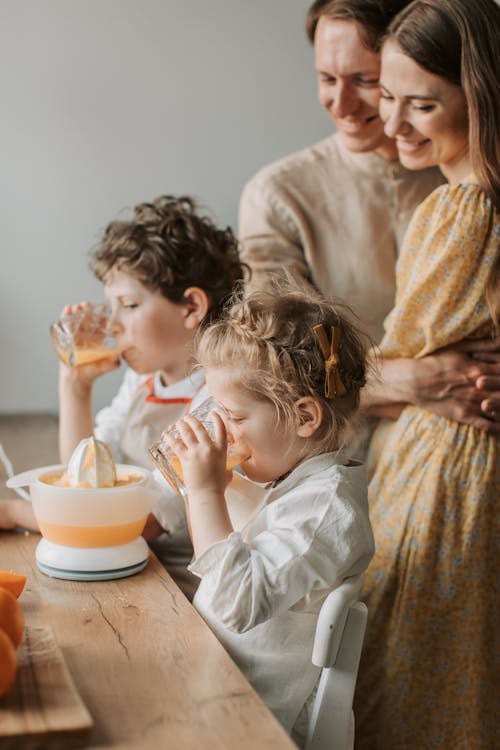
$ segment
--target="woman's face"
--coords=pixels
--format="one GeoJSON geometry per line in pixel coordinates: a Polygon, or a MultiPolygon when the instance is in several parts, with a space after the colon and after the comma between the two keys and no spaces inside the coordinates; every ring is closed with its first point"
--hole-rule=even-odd
{"type": "Polygon", "coordinates": [[[316,27],[314,40],[315,62],[318,79],[319,100],[334,122],[347,149],[354,152],[376,151],[386,158],[395,159],[397,155],[394,145],[385,135],[383,125],[379,115],[379,89],[380,55],[370,50],[363,44],[357,23],[350,21],[336,20],[321,16],[316,27]]]}
{"type": "Polygon", "coordinates": [[[438,165],[449,182],[458,182],[471,172],[469,153],[467,103],[461,88],[425,70],[403,52],[397,43],[391,39],[384,46],[382,52],[382,65],[380,81],[381,92],[380,113],[388,136],[395,139],[400,161],[409,169],[416,170],[438,165]]]}

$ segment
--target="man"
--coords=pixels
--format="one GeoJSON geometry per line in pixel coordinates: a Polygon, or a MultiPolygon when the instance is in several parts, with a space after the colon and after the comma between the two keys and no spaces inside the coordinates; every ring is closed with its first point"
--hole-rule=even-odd
{"type": "MultiPolygon", "coordinates": [[[[391,20],[410,0],[316,0],[309,9],[306,25],[308,36],[314,46],[319,98],[338,130],[321,142],[263,168],[246,184],[240,201],[239,232],[242,259],[252,267],[251,288],[266,286],[270,278],[286,270],[306,284],[313,285],[326,295],[339,297],[352,307],[375,342],[381,341],[384,319],[393,306],[395,288],[394,267],[404,234],[415,207],[444,179],[436,169],[409,172],[398,162],[395,145],[385,134],[378,112],[381,38],[391,20]]],[[[416,403],[448,418],[472,424],[482,430],[500,432],[500,425],[493,420],[493,412],[500,411],[500,394],[493,389],[500,388],[500,356],[496,352],[498,341],[463,344],[418,360],[399,358],[380,362],[380,372],[364,391],[363,406],[372,416],[391,416],[402,403],[416,403]]]]}

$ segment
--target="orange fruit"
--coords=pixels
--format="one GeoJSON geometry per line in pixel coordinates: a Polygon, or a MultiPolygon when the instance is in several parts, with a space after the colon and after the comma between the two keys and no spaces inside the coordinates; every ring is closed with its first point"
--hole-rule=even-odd
{"type": "Polygon", "coordinates": [[[6,589],[0,587],[0,629],[3,629],[11,640],[16,649],[22,640],[24,628],[24,616],[21,606],[14,595],[6,589]]]}
{"type": "Polygon", "coordinates": [[[17,598],[19,597],[23,590],[27,579],[25,575],[19,574],[9,571],[0,570],[0,587],[9,590],[17,598]]]}
{"type": "Polygon", "coordinates": [[[16,673],[17,661],[16,652],[11,640],[4,630],[0,628],[0,697],[4,696],[10,689],[14,682],[16,673]]]}

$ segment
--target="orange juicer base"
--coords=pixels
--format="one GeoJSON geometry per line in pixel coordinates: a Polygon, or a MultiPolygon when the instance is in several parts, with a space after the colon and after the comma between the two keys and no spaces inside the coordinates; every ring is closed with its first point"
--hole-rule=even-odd
{"type": "Polygon", "coordinates": [[[42,538],[36,547],[36,560],[38,568],[48,576],[69,580],[82,581],[110,580],[134,575],[144,569],[148,561],[149,555],[149,549],[145,540],[140,536],[133,541],[116,546],[91,548],[71,547],[55,543],[42,538]]]}

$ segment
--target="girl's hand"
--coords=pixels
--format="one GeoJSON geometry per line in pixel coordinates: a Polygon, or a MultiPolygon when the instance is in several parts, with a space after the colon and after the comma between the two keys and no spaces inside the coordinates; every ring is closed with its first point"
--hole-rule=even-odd
{"type": "Polygon", "coordinates": [[[182,465],[184,480],[189,498],[200,492],[205,496],[212,494],[223,499],[225,489],[231,478],[231,473],[226,469],[227,447],[227,436],[225,426],[221,417],[214,411],[211,415],[215,435],[211,438],[204,426],[196,419],[189,415],[178,421],[175,426],[179,433],[179,437],[175,438],[168,432],[163,433],[163,437],[169,444],[178,457],[182,465]]]}
{"type": "Polygon", "coordinates": [[[187,494],[186,503],[190,533],[196,558],[212,545],[226,538],[233,530],[226,504],[224,493],[232,474],[226,469],[227,451],[227,435],[223,421],[218,414],[212,413],[211,417],[214,428],[213,440],[203,425],[192,416],[187,416],[175,424],[180,436],[176,438],[167,432],[163,436],[181,462],[187,494]]]}

